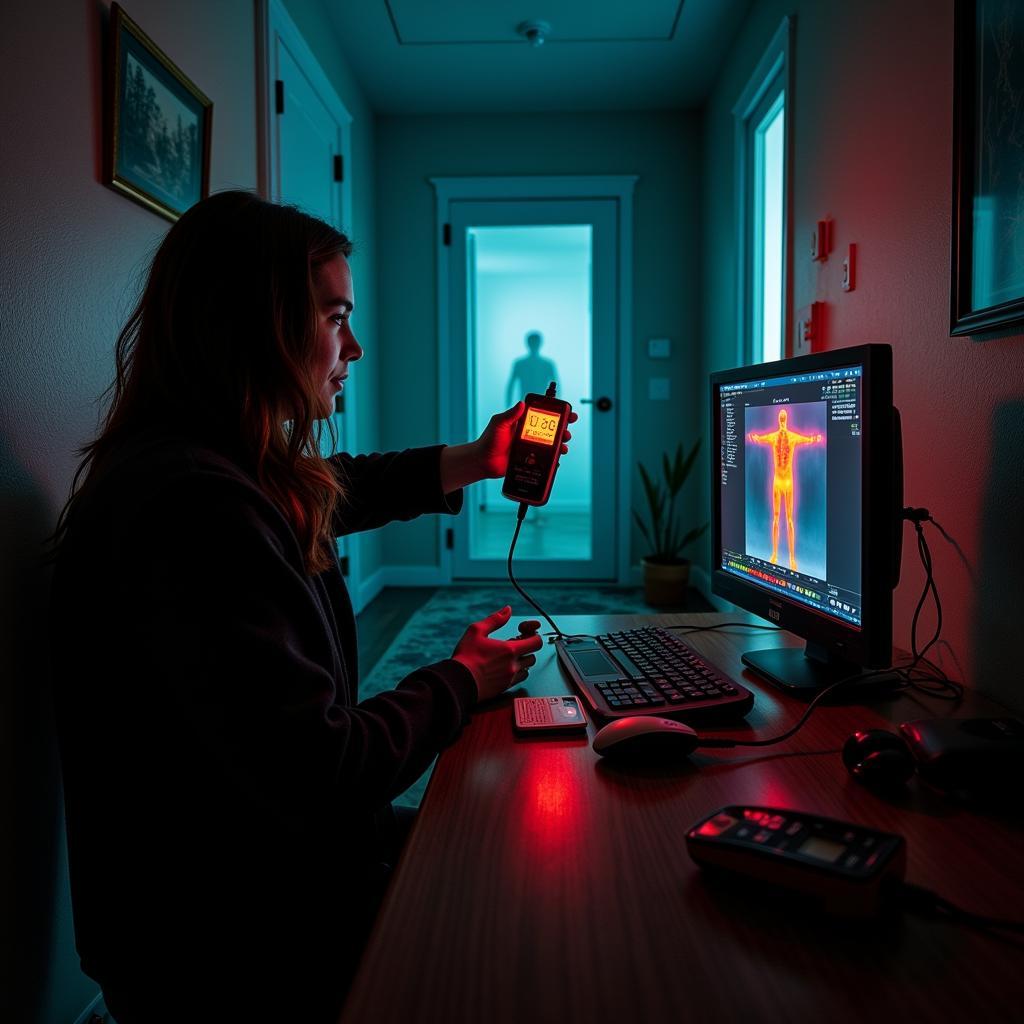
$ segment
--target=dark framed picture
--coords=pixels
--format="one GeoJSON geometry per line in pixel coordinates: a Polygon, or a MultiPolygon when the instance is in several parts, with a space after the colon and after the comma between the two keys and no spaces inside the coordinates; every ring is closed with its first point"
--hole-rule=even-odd
{"type": "Polygon", "coordinates": [[[954,202],[952,232],[951,335],[965,335],[998,329],[1004,332],[1018,326],[1024,331],[1024,108],[1020,105],[1024,89],[1024,5],[1017,0],[954,0],[954,202]]]}
{"type": "Polygon", "coordinates": [[[172,221],[209,192],[209,171],[212,113],[212,103],[125,13],[118,3],[112,5],[106,72],[104,170],[104,183],[172,221]]]}

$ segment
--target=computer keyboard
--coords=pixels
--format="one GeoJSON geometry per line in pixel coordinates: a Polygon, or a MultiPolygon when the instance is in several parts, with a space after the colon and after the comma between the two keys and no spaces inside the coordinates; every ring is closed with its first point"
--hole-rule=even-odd
{"type": "Polygon", "coordinates": [[[568,672],[576,688],[594,713],[606,718],[640,715],[658,715],[688,719],[712,713],[744,716],[753,704],[753,694],[715,667],[682,638],[658,627],[645,628],[610,633],[579,641],[557,640],[555,644],[559,659],[568,672]]]}

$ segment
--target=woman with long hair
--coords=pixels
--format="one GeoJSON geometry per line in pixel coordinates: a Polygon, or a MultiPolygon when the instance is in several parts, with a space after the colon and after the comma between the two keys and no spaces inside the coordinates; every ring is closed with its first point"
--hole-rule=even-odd
{"type": "Polygon", "coordinates": [[[536,620],[520,624],[521,638],[501,642],[488,635],[510,619],[507,607],[470,626],[449,659],[418,669],[387,692],[359,702],[355,621],[336,556],[335,537],[428,513],[458,514],[464,484],[504,474],[519,405],[495,416],[476,442],[365,456],[321,455],[318,436],[352,364],[363,355],[349,322],[355,305],[347,237],[322,221],[242,192],[223,192],[196,204],[170,229],[153,260],[144,293],[118,339],[112,399],[99,436],[87,446],[55,536],[54,621],[55,701],[63,767],[76,940],[84,971],[99,982],[118,1024],[180,1020],[335,1020],[397,851],[398,828],[390,803],[458,733],[472,705],[524,680],[542,644],[536,620]]]}

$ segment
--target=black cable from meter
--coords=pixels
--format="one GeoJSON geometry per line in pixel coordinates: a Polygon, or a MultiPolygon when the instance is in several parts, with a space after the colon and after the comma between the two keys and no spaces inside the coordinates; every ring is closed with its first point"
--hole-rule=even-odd
{"type": "Polygon", "coordinates": [[[520,595],[548,622],[555,634],[562,640],[586,638],[582,636],[564,634],[544,609],[519,585],[514,576],[512,568],[513,555],[522,524],[530,506],[526,502],[521,502],[518,509],[516,526],[509,550],[507,562],[507,571],[511,584],[520,595]]]}

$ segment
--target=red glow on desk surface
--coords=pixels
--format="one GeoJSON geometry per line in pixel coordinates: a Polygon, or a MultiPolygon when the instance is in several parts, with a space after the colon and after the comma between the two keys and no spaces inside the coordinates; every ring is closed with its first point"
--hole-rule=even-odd
{"type": "Polygon", "coordinates": [[[528,760],[518,787],[519,798],[514,805],[522,815],[523,828],[522,837],[530,855],[540,855],[540,860],[555,854],[569,854],[579,841],[585,814],[585,808],[580,788],[574,776],[571,750],[537,750],[528,760]]]}
{"type": "Polygon", "coordinates": [[[788,807],[799,806],[801,801],[801,793],[797,791],[782,778],[762,778],[757,780],[750,802],[772,807],[788,807]]]}

